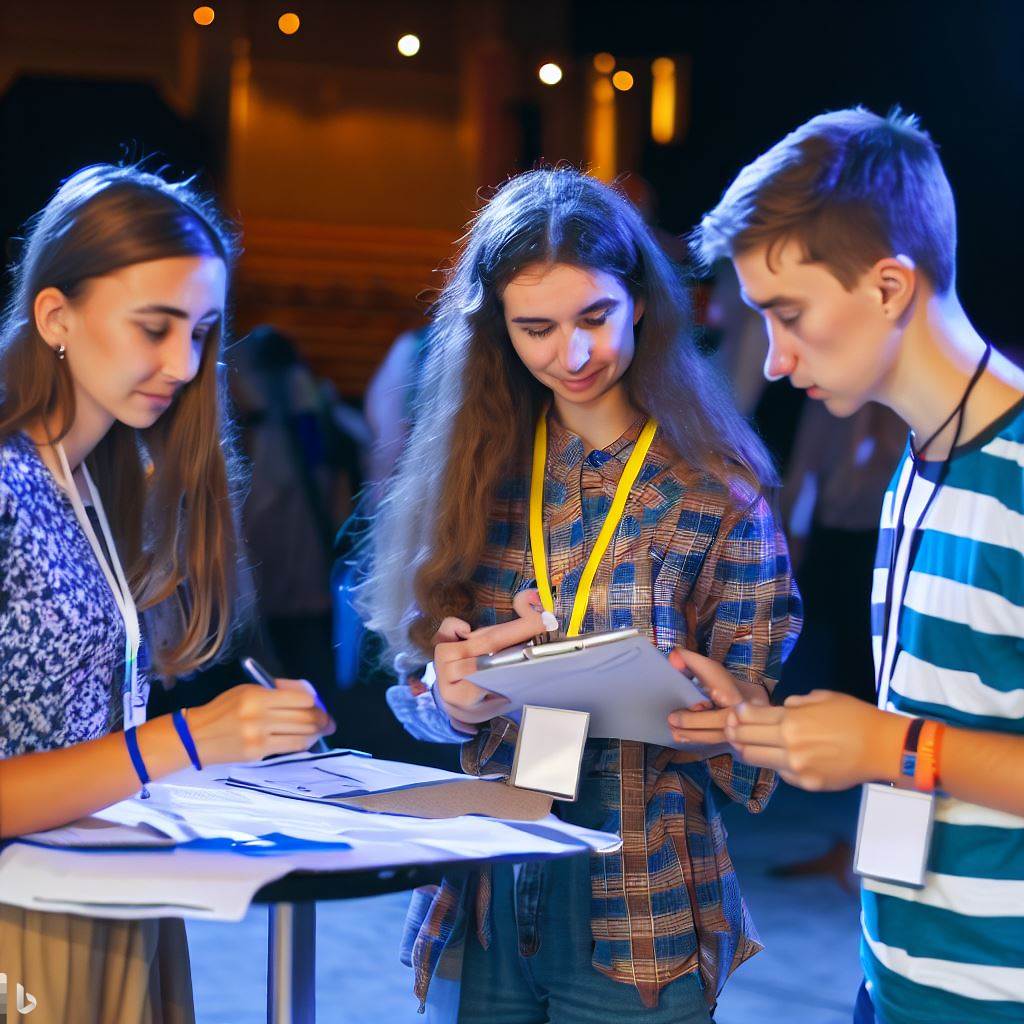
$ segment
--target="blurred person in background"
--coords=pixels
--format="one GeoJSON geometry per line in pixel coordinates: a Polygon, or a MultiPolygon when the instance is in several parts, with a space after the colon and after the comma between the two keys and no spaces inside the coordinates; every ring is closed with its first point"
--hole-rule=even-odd
{"type": "Polygon", "coordinates": [[[251,483],[242,508],[243,533],[253,568],[257,602],[276,663],[292,674],[312,681],[328,704],[337,710],[333,656],[330,578],[335,532],[351,511],[360,473],[358,443],[340,430],[317,379],[288,336],[267,324],[253,330],[229,350],[231,395],[241,429],[242,446],[250,465],[251,483]]]}
{"type": "Polygon", "coordinates": [[[404,332],[395,339],[367,386],[364,399],[364,413],[369,435],[369,449],[367,457],[367,476],[371,489],[370,503],[375,505],[405,445],[414,418],[418,375],[422,367],[429,329],[425,326],[404,332]]]}
{"type": "MultiPolygon", "coordinates": [[[[417,411],[419,378],[429,339],[429,328],[425,326],[404,332],[395,339],[368,384],[364,400],[366,485],[357,499],[356,508],[335,538],[335,562],[331,577],[334,624],[333,629],[335,672],[339,690],[337,705],[342,736],[350,735],[349,743],[371,750],[378,756],[458,771],[458,753],[455,748],[415,738],[387,709],[384,692],[393,681],[393,672],[381,665],[382,637],[366,627],[353,599],[365,570],[357,556],[360,539],[365,537],[381,501],[386,501],[394,468],[406,445],[417,411]]],[[[420,686],[419,678],[409,678],[410,685],[420,686]]]]}

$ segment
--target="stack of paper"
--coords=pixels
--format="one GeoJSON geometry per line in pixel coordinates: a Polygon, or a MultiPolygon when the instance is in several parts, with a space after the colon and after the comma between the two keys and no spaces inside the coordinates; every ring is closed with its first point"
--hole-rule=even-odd
{"type": "MultiPolygon", "coordinates": [[[[151,800],[132,797],[75,824],[11,842],[0,853],[0,902],[27,908],[121,918],[176,916],[225,920],[240,920],[260,887],[293,871],[356,871],[464,860],[522,860],[616,850],[621,843],[617,836],[569,825],[549,814],[538,822],[470,816],[431,819],[359,811],[319,797],[294,797],[270,791],[275,787],[302,785],[300,768],[329,776],[321,757],[310,755],[254,764],[182,771],[150,786],[151,800]],[[252,771],[260,785],[230,780],[252,771]],[[274,841],[282,837],[300,841],[300,848],[274,841]]],[[[370,795],[354,799],[380,799],[391,793],[411,797],[418,788],[450,784],[452,774],[411,766],[405,787],[395,790],[400,766],[378,761],[374,770],[352,768],[354,757],[335,754],[338,785],[358,787],[370,795]]],[[[468,781],[514,793],[509,786],[455,776],[455,785],[468,781]]]]}
{"type": "Polygon", "coordinates": [[[263,763],[232,766],[228,774],[228,784],[303,799],[328,800],[341,797],[353,797],[467,779],[466,775],[429,767],[375,759],[353,753],[341,753],[280,759],[263,763]]]}
{"type": "Polygon", "coordinates": [[[477,777],[417,765],[374,759],[348,752],[283,759],[263,764],[233,767],[229,774],[227,785],[295,799],[323,802],[381,812],[427,818],[451,818],[470,814],[525,821],[541,819],[551,811],[551,798],[547,795],[509,786],[498,776],[477,777]]]}

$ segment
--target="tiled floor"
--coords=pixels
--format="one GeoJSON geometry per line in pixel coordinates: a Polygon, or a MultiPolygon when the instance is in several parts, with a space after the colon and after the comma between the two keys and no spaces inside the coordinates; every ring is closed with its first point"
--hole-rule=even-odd
{"type": "MultiPolygon", "coordinates": [[[[859,983],[857,899],[831,878],[776,879],[767,873],[773,865],[804,859],[825,851],[836,837],[851,833],[857,805],[852,795],[812,796],[782,787],[765,814],[754,818],[736,806],[725,814],[731,849],[752,914],[767,949],[740,968],[728,982],[716,1015],[717,1024],[849,1024],[854,996],[859,983]]],[[[401,894],[373,899],[321,904],[318,909],[317,955],[319,1024],[422,1024],[410,992],[410,972],[396,960],[407,897],[401,894]]],[[[239,924],[190,923],[189,929],[198,1024],[257,1024],[265,1019],[266,909],[256,909],[239,924]]]]}

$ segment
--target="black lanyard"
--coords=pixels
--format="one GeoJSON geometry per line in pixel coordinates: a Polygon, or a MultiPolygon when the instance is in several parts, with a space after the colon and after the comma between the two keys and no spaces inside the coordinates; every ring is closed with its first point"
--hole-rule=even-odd
{"type": "MultiPolygon", "coordinates": [[[[877,673],[876,688],[881,692],[890,632],[890,621],[892,615],[896,566],[899,551],[903,542],[906,511],[918,471],[918,465],[929,447],[953,420],[958,419],[953,441],[946,457],[941,464],[935,485],[910,532],[908,543],[909,547],[906,570],[903,577],[897,616],[897,648],[899,627],[915,557],[913,546],[916,536],[922,525],[949,473],[952,457],[960,438],[966,406],[971,394],[984,372],[992,352],[991,343],[988,343],[959,403],[953,411],[916,453],[911,442],[911,469],[898,514],[893,525],[893,541],[889,559],[882,629],[882,642],[877,673]]],[[[899,654],[899,649],[894,649],[886,682],[886,695],[889,691],[899,654]]]]}

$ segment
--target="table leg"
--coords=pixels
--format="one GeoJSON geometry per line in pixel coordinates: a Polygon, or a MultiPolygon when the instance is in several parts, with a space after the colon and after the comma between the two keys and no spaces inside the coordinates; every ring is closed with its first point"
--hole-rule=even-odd
{"type": "Polygon", "coordinates": [[[274,903],[269,906],[269,929],[267,1004],[267,1024],[315,1024],[315,942],[316,904],[312,902],[297,903],[274,903]]]}

